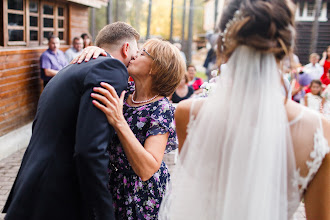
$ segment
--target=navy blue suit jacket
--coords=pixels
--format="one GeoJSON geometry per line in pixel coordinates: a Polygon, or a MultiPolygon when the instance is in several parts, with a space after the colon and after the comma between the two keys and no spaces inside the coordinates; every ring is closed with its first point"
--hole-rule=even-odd
{"type": "Polygon", "coordinates": [[[20,169],[5,206],[3,212],[7,213],[5,220],[83,220],[87,219],[108,220],[114,219],[112,204],[112,197],[107,187],[109,180],[107,170],[109,159],[107,152],[107,147],[114,133],[113,129],[109,124],[104,113],[95,107],[92,103],[91,93],[94,86],[100,86],[100,82],[106,82],[112,85],[119,95],[127,87],[128,75],[125,65],[118,60],[108,57],[100,57],[87,63],[69,65],[63,69],[48,83],[40,98],[36,115],[33,124],[32,137],[23,158],[20,169]]]}

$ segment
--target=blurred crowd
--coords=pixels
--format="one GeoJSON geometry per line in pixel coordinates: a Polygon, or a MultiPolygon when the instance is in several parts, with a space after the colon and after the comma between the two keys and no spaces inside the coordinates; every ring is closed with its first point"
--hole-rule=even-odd
{"type": "MultiPolygon", "coordinates": [[[[322,53],[322,57],[316,53],[309,54],[309,63],[303,66],[300,62],[298,56],[294,54],[290,56],[285,57],[281,63],[284,77],[284,82],[286,86],[289,97],[295,101],[325,115],[326,118],[330,119],[330,56],[330,46],[322,53]]],[[[84,33],[79,37],[74,37],[72,41],[72,47],[64,52],[59,50],[60,42],[59,38],[53,35],[49,37],[48,49],[42,54],[40,59],[41,71],[41,77],[45,86],[56,73],[63,68],[74,58],[82,53],[83,48],[92,45],[92,41],[88,34],[84,33]]],[[[183,100],[194,97],[199,96],[203,93],[203,86],[204,82],[202,78],[196,76],[196,66],[192,64],[187,64],[187,70],[178,87],[169,99],[174,103],[178,103],[183,100]]],[[[216,55],[216,49],[218,34],[207,34],[206,38],[208,42],[207,47],[208,51],[203,65],[208,82],[213,78],[212,73],[213,70],[218,70],[216,55]]],[[[187,62],[181,43],[173,43],[180,50],[182,58],[187,62]]]]}
{"type": "Polygon", "coordinates": [[[330,80],[329,76],[330,66],[330,47],[329,45],[322,54],[321,60],[319,54],[315,53],[310,54],[309,59],[309,63],[303,66],[300,64],[299,59],[295,54],[291,58],[287,57],[282,64],[285,77],[289,80],[291,87],[293,100],[314,110],[321,113],[330,120],[330,80]]]}

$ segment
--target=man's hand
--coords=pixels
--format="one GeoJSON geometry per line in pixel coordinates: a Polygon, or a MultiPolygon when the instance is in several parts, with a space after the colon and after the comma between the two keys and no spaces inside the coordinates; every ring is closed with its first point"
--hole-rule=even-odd
{"type": "Polygon", "coordinates": [[[48,77],[52,77],[56,75],[59,71],[58,70],[48,69],[44,69],[45,75],[48,77]]]}

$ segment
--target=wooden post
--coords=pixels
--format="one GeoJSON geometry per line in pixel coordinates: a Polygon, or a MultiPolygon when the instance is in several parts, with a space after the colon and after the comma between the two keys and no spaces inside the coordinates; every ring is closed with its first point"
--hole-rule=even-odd
{"type": "Polygon", "coordinates": [[[119,21],[119,0],[115,0],[115,20],[114,18],[115,22],[119,21]]]}
{"type": "Polygon", "coordinates": [[[318,19],[319,19],[321,9],[322,1],[323,0],[316,0],[315,3],[314,11],[315,15],[313,23],[312,30],[311,41],[310,54],[314,52],[316,52],[317,43],[318,41],[319,23],[318,19]]]}
{"type": "Polygon", "coordinates": [[[171,5],[171,14],[170,29],[170,38],[169,40],[172,44],[173,42],[173,18],[174,4],[174,0],[172,0],[171,5]]]}
{"type": "Polygon", "coordinates": [[[95,31],[96,24],[95,21],[95,8],[91,8],[91,32],[92,38],[93,40],[91,41],[94,41],[96,36],[95,31]]]}
{"type": "Polygon", "coordinates": [[[217,27],[217,23],[218,11],[218,0],[215,0],[215,5],[214,20],[214,31],[217,27]]]}
{"type": "Polygon", "coordinates": [[[112,15],[112,11],[113,7],[112,4],[112,0],[109,0],[107,8],[107,24],[109,24],[113,23],[112,15]]]}
{"type": "Polygon", "coordinates": [[[194,0],[190,0],[189,13],[188,33],[187,53],[187,63],[190,64],[191,64],[192,60],[192,52],[193,34],[193,27],[194,9],[194,0]]]}
{"type": "Polygon", "coordinates": [[[147,32],[146,39],[149,39],[150,37],[150,25],[151,21],[152,7],[152,0],[149,0],[149,4],[148,15],[147,28],[147,32]]]}
{"type": "Polygon", "coordinates": [[[183,5],[183,9],[182,14],[183,12],[182,19],[182,26],[181,37],[182,51],[186,52],[185,41],[185,26],[186,10],[186,0],[184,0],[183,5]]]}

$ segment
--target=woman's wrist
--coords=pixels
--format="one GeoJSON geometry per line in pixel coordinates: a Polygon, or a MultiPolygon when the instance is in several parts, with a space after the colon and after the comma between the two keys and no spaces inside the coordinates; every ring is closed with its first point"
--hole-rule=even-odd
{"type": "Polygon", "coordinates": [[[121,131],[127,127],[128,127],[128,125],[124,117],[122,118],[116,122],[115,123],[113,126],[117,133],[121,132],[121,131]]]}

